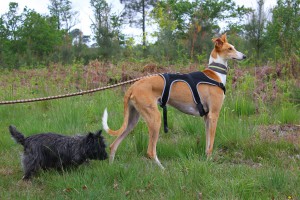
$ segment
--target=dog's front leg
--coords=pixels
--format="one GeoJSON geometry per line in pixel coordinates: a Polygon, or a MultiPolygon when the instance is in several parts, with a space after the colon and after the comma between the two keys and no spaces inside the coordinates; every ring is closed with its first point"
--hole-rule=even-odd
{"type": "Polygon", "coordinates": [[[204,118],[205,122],[206,134],[206,152],[207,158],[210,158],[212,153],[214,142],[216,130],[217,124],[218,119],[219,115],[218,113],[213,113],[209,112],[204,118]]]}

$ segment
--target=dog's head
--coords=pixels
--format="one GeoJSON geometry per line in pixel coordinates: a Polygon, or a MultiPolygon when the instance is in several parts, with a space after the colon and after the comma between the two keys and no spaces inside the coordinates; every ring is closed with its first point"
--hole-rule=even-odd
{"type": "Polygon", "coordinates": [[[101,136],[102,130],[99,130],[99,131],[94,134],[95,133],[90,133],[86,135],[85,144],[84,143],[85,147],[86,153],[88,159],[99,160],[103,160],[107,159],[108,156],[106,150],[106,146],[105,141],[102,135],[101,136]]]}
{"type": "Polygon", "coordinates": [[[246,56],[242,53],[236,50],[234,46],[228,43],[226,33],[221,36],[222,37],[217,38],[213,38],[212,41],[214,42],[215,46],[214,50],[213,50],[211,55],[214,59],[218,59],[231,60],[229,59],[241,60],[246,59],[246,56]]]}

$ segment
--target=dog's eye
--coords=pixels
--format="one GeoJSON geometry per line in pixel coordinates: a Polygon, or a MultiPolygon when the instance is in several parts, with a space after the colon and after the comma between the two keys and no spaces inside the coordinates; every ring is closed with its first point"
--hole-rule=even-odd
{"type": "Polygon", "coordinates": [[[231,51],[232,49],[232,47],[230,47],[227,49],[231,51]]]}

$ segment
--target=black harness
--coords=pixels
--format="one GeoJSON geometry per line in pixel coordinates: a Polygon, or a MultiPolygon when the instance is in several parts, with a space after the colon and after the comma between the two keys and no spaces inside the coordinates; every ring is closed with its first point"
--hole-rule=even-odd
{"type": "MultiPolygon", "coordinates": [[[[166,105],[169,99],[170,92],[172,87],[173,83],[180,81],[187,83],[192,93],[194,101],[197,106],[199,113],[201,117],[208,114],[209,111],[205,112],[203,105],[201,102],[201,98],[198,89],[197,90],[199,84],[208,84],[220,87],[224,92],[225,95],[226,89],[223,83],[215,81],[215,80],[210,78],[204,74],[205,73],[198,71],[200,72],[194,72],[187,74],[170,74],[168,73],[160,74],[163,78],[165,82],[164,89],[162,93],[162,96],[160,100],[160,105],[163,109],[164,126],[164,130],[167,134],[168,130],[167,121],[167,110],[166,105]]],[[[214,70],[215,72],[215,69],[211,69],[214,70]]]]}

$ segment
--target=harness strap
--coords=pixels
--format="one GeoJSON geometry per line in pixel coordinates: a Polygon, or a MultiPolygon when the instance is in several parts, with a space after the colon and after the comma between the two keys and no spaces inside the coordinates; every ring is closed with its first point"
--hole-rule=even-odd
{"type": "Polygon", "coordinates": [[[194,98],[195,101],[200,115],[201,117],[207,114],[209,112],[205,112],[203,106],[203,104],[201,102],[200,96],[197,89],[197,85],[194,81],[192,75],[193,74],[187,74],[187,76],[189,80],[189,84],[193,94],[194,98]]]}
{"type": "Polygon", "coordinates": [[[166,106],[161,106],[163,109],[163,113],[164,127],[164,132],[167,133],[168,133],[168,129],[167,116],[167,106],[165,105],[166,106]]]}
{"type": "Polygon", "coordinates": [[[162,91],[162,96],[160,100],[160,105],[163,109],[164,129],[165,133],[169,132],[168,131],[167,120],[167,109],[166,105],[169,99],[169,98],[171,87],[174,82],[181,81],[186,82],[190,88],[191,92],[192,92],[195,103],[197,106],[199,113],[201,117],[208,114],[209,113],[204,110],[201,100],[200,95],[197,88],[198,84],[207,84],[214,85],[219,87],[223,90],[225,95],[226,90],[224,85],[223,84],[223,83],[218,82],[208,77],[202,72],[191,72],[193,73],[185,74],[170,74],[166,73],[164,74],[160,74],[164,79],[165,83],[163,93],[162,91]]]}
{"type": "Polygon", "coordinates": [[[165,107],[167,103],[169,98],[170,88],[171,86],[169,74],[165,73],[166,74],[160,74],[164,79],[165,83],[164,88],[161,99],[160,105],[161,107],[165,107]]]}
{"type": "Polygon", "coordinates": [[[160,73],[160,75],[164,78],[165,82],[164,88],[162,96],[160,100],[160,106],[162,107],[163,111],[164,128],[164,132],[167,133],[168,133],[167,112],[167,107],[166,105],[169,97],[170,87],[170,79],[168,74],[167,74],[164,76],[163,77],[160,73]]]}
{"type": "Polygon", "coordinates": [[[214,71],[215,71],[222,74],[227,75],[228,68],[224,65],[220,63],[211,62],[213,63],[209,64],[208,68],[213,70],[214,71]]]}

